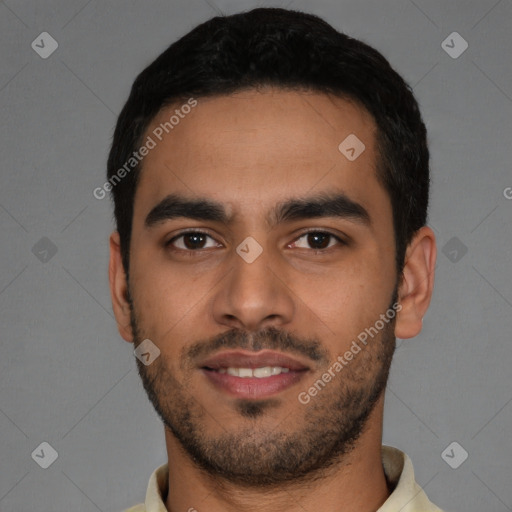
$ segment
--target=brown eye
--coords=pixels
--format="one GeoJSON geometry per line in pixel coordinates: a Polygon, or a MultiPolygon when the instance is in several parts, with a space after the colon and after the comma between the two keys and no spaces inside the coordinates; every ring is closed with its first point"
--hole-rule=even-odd
{"type": "Polygon", "coordinates": [[[180,250],[191,251],[195,251],[201,249],[209,248],[218,246],[217,244],[210,235],[206,233],[198,231],[192,231],[190,232],[182,233],[168,241],[165,245],[180,250]],[[214,243],[208,247],[206,244],[208,239],[211,239],[214,243]]]}
{"type": "Polygon", "coordinates": [[[318,249],[324,249],[329,246],[329,242],[332,237],[330,234],[320,233],[309,233],[307,236],[307,241],[313,248],[318,249]]]}
{"type": "Polygon", "coordinates": [[[302,235],[295,241],[293,245],[300,248],[309,248],[315,250],[324,250],[338,244],[344,245],[344,241],[337,236],[329,232],[321,231],[310,231],[302,235]],[[304,242],[300,243],[299,241],[304,239],[304,242]]]}

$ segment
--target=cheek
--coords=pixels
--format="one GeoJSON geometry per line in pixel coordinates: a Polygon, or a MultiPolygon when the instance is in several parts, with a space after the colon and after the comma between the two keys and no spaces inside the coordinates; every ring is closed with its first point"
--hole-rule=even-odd
{"type": "Polygon", "coordinates": [[[306,319],[305,324],[316,326],[317,333],[321,337],[327,348],[333,355],[345,350],[354,338],[367,327],[374,324],[380,314],[385,312],[389,304],[393,287],[392,278],[389,271],[385,272],[383,264],[375,257],[368,256],[364,258],[359,255],[350,262],[346,260],[341,268],[332,269],[328,272],[313,277],[297,275],[293,289],[299,299],[297,303],[306,319]]]}
{"type": "Polygon", "coordinates": [[[138,259],[134,258],[130,280],[130,285],[135,309],[140,323],[149,337],[153,336],[155,340],[159,339],[166,343],[169,338],[173,338],[183,322],[200,303],[206,288],[205,284],[197,277],[184,276],[183,273],[165,266],[156,264],[154,260],[142,258],[138,259]]]}

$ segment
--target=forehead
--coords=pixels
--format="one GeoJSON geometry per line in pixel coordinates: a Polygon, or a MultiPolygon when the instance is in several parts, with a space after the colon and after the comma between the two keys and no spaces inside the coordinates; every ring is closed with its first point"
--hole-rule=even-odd
{"type": "Polygon", "coordinates": [[[338,191],[349,195],[358,202],[386,201],[387,197],[376,176],[375,124],[370,114],[355,102],[321,93],[267,88],[266,90],[249,90],[230,95],[197,99],[197,107],[181,110],[181,103],[162,109],[147,129],[145,136],[154,139],[155,146],[144,159],[135,202],[136,215],[139,205],[143,205],[140,215],[146,214],[149,208],[167,195],[176,192],[192,197],[210,197],[224,203],[229,214],[242,207],[257,206],[266,208],[291,196],[338,191]]]}

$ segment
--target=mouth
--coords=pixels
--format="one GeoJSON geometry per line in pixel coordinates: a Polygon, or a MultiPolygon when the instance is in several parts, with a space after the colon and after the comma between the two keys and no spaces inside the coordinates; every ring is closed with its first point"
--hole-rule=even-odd
{"type": "Polygon", "coordinates": [[[305,363],[293,357],[276,352],[267,350],[256,353],[241,351],[232,351],[220,353],[208,359],[200,364],[200,370],[214,387],[234,397],[260,399],[276,395],[300,381],[309,369],[305,363]]]}

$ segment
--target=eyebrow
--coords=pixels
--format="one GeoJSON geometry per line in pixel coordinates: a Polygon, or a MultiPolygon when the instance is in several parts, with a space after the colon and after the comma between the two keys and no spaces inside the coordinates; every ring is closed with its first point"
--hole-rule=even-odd
{"type": "MultiPolygon", "coordinates": [[[[280,223],[323,217],[329,217],[346,219],[365,226],[371,227],[371,219],[369,213],[363,206],[342,193],[323,193],[312,196],[300,198],[291,198],[279,203],[272,208],[265,218],[267,223],[271,228],[280,223]]],[[[164,221],[179,218],[185,218],[203,221],[212,221],[228,225],[233,222],[234,217],[229,215],[222,203],[206,198],[190,198],[176,194],[170,194],[153,207],[145,219],[145,227],[150,228],[164,221]]]]}

